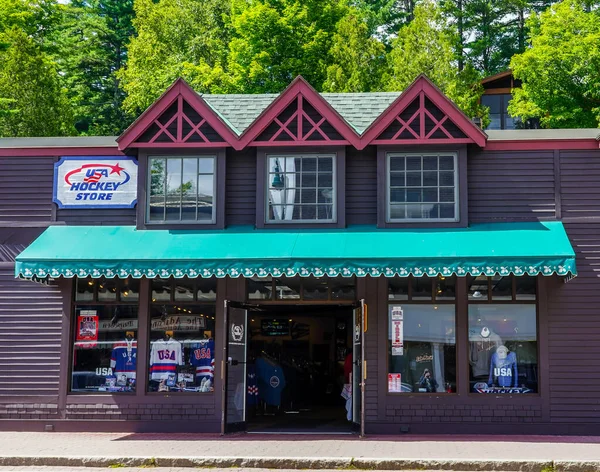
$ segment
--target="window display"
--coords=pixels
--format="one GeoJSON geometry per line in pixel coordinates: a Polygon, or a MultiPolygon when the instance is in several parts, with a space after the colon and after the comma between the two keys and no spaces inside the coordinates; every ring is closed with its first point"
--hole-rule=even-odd
{"type": "Polygon", "coordinates": [[[119,305],[105,306],[91,305],[89,306],[77,306],[75,310],[75,339],[73,347],[73,358],[71,382],[71,392],[134,392],[136,384],[137,345],[136,338],[138,318],[138,305],[119,305]]]}
{"type": "Polygon", "coordinates": [[[496,394],[509,393],[513,394],[534,393],[538,392],[536,308],[535,304],[470,304],[469,309],[469,355],[471,391],[475,393],[489,393],[496,394]]]}
{"type": "Polygon", "coordinates": [[[455,305],[431,305],[393,304],[388,306],[388,392],[393,393],[429,393],[456,392],[455,305]]]}
{"type": "Polygon", "coordinates": [[[149,370],[149,392],[214,392],[214,373],[215,345],[214,341],[215,325],[215,304],[189,305],[163,305],[153,304],[151,310],[149,370]]]}

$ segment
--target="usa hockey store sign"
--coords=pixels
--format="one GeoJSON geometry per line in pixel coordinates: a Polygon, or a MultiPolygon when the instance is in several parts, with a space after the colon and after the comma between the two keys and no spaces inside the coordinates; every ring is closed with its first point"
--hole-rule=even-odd
{"type": "Polygon", "coordinates": [[[53,201],[62,209],[125,208],[133,208],[137,201],[137,190],[138,168],[137,161],[130,157],[87,156],[85,157],[64,157],[55,164],[54,179],[53,201]]]}

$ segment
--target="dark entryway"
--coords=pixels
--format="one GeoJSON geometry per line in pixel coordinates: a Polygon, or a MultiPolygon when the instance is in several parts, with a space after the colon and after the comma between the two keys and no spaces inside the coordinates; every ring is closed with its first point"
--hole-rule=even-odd
{"type": "MultiPolygon", "coordinates": [[[[357,404],[353,405],[349,385],[353,376],[360,376],[355,369],[361,366],[359,345],[355,341],[355,321],[359,311],[354,304],[342,304],[314,305],[309,304],[283,305],[262,304],[230,309],[231,319],[229,330],[239,334],[240,312],[245,310],[245,358],[243,362],[229,354],[228,372],[227,401],[234,415],[228,414],[230,420],[237,414],[241,420],[240,404],[245,401],[243,428],[251,433],[351,434],[361,410],[357,404]],[[354,363],[355,350],[358,354],[358,362],[354,363]]],[[[233,350],[241,354],[244,347],[233,339],[233,350]]]]}

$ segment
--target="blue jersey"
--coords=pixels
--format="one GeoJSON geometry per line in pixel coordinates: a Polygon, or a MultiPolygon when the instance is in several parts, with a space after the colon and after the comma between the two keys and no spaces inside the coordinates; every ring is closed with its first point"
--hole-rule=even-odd
{"type": "Polygon", "coordinates": [[[280,406],[281,402],[281,394],[286,384],[283,369],[278,365],[270,362],[260,357],[256,362],[256,372],[258,388],[259,398],[269,405],[280,406]]]}
{"type": "Polygon", "coordinates": [[[190,364],[196,368],[196,380],[202,380],[202,378],[208,378],[212,380],[214,377],[214,342],[211,338],[206,340],[203,340],[198,343],[191,346],[190,359],[190,364]]]}
{"type": "Polygon", "coordinates": [[[504,359],[500,359],[497,353],[494,353],[491,358],[490,369],[488,384],[492,384],[495,381],[501,387],[518,387],[518,374],[516,353],[510,351],[504,359]]]}
{"type": "Polygon", "coordinates": [[[134,379],[136,376],[137,342],[131,342],[123,341],[114,345],[111,355],[110,365],[114,373],[124,373],[129,378],[134,379]]]}

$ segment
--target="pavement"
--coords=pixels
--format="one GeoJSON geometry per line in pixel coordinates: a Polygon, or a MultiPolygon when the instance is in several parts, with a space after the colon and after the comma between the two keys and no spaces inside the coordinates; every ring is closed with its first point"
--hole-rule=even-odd
{"type": "Polygon", "coordinates": [[[600,472],[600,437],[550,436],[416,436],[412,435],[392,436],[371,436],[361,439],[356,436],[324,436],[239,434],[226,436],[199,434],[11,432],[0,432],[0,469],[10,467],[53,467],[68,471],[70,467],[118,468],[123,471],[127,467],[186,469],[192,467],[218,468],[305,469],[414,470],[560,472],[600,472]]]}

